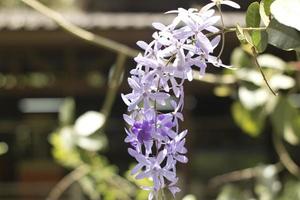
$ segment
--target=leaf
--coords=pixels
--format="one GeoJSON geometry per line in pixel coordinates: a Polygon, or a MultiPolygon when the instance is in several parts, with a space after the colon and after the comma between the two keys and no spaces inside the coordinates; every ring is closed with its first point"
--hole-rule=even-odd
{"type": "Polygon", "coordinates": [[[247,10],[246,15],[246,23],[247,27],[259,27],[260,25],[260,21],[261,21],[260,17],[259,8],[259,4],[258,2],[254,2],[250,4],[247,10]]]}
{"type": "Polygon", "coordinates": [[[281,89],[285,90],[290,89],[295,86],[296,82],[295,83],[295,79],[294,79],[289,76],[282,74],[276,74],[274,75],[273,75],[269,81],[270,86],[274,89],[281,89]]]}
{"type": "Polygon", "coordinates": [[[260,15],[261,18],[265,26],[268,26],[270,22],[269,16],[266,12],[265,6],[266,4],[266,0],[262,0],[260,3],[259,11],[260,15]]]}
{"type": "Polygon", "coordinates": [[[5,154],[8,150],[8,145],[4,142],[0,142],[0,155],[1,155],[5,154]]]}
{"type": "Polygon", "coordinates": [[[271,44],[279,48],[284,50],[288,50],[300,48],[300,32],[292,28],[291,28],[279,23],[279,22],[274,19],[272,19],[268,27],[267,26],[268,40],[269,44],[271,44]]]}
{"type": "Polygon", "coordinates": [[[247,44],[246,38],[244,34],[243,30],[238,23],[236,26],[236,33],[237,37],[242,44],[247,44]]]}
{"type": "Polygon", "coordinates": [[[239,98],[243,106],[248,110],[252,110],[258,107],[263,105],[268,101],[269,95],[268,91],[263,88],[261,88],[254,90],[250,90],[243,86],[239,88],[238,92],[239,98]]]}
{"type": "Polygon", "coordinates": [[[106,120],[105,116],[102,113],[94,111],[88,111],[79,117],[75,122],[74,128],[77,134],[81,136],[88,136],[94,133],[101,128],[104,124],[106,120]]]}
{"type": "Polygon", "coordinates": [[[271,12],[272,14],[278,22],[285,25],[296,29],[299,31],[300,31],[300,11],[299,13],[300,5],[300,1],[298,0],[276,0],[271,6],[271,12]]]}
{"type": "Polygon", "coordinates": [[[59,110],[59,121],[62,126],[72,125],[70,124],[72,124],[74,120],[75,110],[75,103],[74,99],[70,98],[66,98],[63,103],[59,110]]]}
{"type": "Polygon", "coordinates": [[[268,43],[268,35],[266,31],[253,31],[251,35],[252,40],[253,44],[254,45],[257,52],[260,53],[264,52],[266,50],[268,43]]]}
{"type": "Polygon", "coordinates": [[[249,33],[244,31],[243,32],[242,26],[241,28],[239,24],[237,24],[236,29],[236,33],[237,37],[243,46],[244,45],[250,44],[252,48],[253,45],[251,37],[249,33]]]}
{"type": "Polygon", "coordinates": [[[273,0],[262,0],[261,2],[264,8],[264,10],[267,16],[270,16],[271,13],[270,8],[271,4],[275,1],[273,0]]]}
{"type": "Polygon", "coordinates": [[[245,200],[247,199],[243,193],[238,187],[231,185],[227,184],[229,185],[227,185],[223,187],[221,192],[220,193],[217,198],[217,200],[245,200]]]}
{"type": "Polygon", "coordinates": [[[76,142],[79,147],[88,151],[97,151],[101,150],[107,146],[107,141],[106,137],[103,134],[92,137],[78,137],[76,142]]]}
{"type": "Polygon", "coordinates": [[[265,116],[261,111],[263,110],[261,109],[257,109],[253,111],[250,111],[244,108],[241,103],[237,102],[235,103],[234,103],[231,110],[232,112],[233,117],[238,126],[244,131],[248,134],[253,137],[255,137],[259,136],[264,126],[265,116]]]}
{"type": "Polygon", "coordinates": [[[238,68],[243,67],[247,67],[251,65],[251,61],[246,53],[239,47],[238,47],[234,49],[231,55],[231,63],[230,61],[232,67],[238,68]]]}
{"type": "Polygon", "coordinates": [[[293,107],[289,101],[289,100],[284,97],[280,97],[276,106],[272,114],[271,115],[271,121],[274,128],[275,133],[282,136],[286,141],[293,145],[299,144],[300,134],[300,116],[296,108],[293,107]]]}
{"type": "Polygon", "coordinates": [[[258,62],[261,67],[274,69],[276,70],[283,71],[285,69],[286,65],[286,64],[282,59],[275,56],[271,54],[262,54],[257,57],[258,62]]]}

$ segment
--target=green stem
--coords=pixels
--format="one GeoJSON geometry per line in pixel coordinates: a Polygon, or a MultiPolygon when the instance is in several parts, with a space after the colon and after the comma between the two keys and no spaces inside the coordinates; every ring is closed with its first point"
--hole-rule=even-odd
{"type": "Polygon", "coordinates": [[[225,44],[225,31],[224,33],[225,26],[223,17],[221,8],[220,4],[217,4],[217,7],[221,18],[222,28],[222,34],[221,32],[222,38],[222,44],[221,49],[217,57],[218,61],[219,60],[224,50],[225,44]]]}
{"type": "Polygon", "coordinates": [[[266,78],[264,73],[259,63],[258,62],[257,57],[257,53],[254,47],[250,48],[252,49],[253,57],[254,62],[256,66],[259,70],[266,84],[269,89],[274,95],[275,96],[277,96],[277,94],[271,87],[268,82],[267,78],[266,78]]]}
{"type": "Polygon", "coordinates": [[[59,181],[51,190],[46,199],[47,200],[56,200],[60,199],[61,195],[75,182],[76,182],[86,175],[86,174],[90,172],[90,168],[86,165],[81,165],[75,169],[59,181]]]}

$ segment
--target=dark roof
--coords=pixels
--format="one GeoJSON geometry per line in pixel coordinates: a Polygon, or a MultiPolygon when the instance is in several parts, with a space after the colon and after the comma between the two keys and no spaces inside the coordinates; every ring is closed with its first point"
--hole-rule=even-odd
{"type": "MultiPolygon", "coordinates": [[[[76,25],[86,29],[109,29],[113,28],[118,29],[125,29],[129,28],[138,29],[149,28],[153,22],[157,22],[158,21],[166,24],[170,23],[174,16],[170,15],[161,14],[153,13],[107,13],[103,12],[91,13],[78,12],[72,11],[74,12],[66,12],[62,14],[65,18],[76,25]]],[[[6,10],[2,9],[0,12],[0,30],[37,30],[41,29],[50,30],[54,30],[59,27],[50,19],[33,10],[22,9],[10,10],[6,10]]],[[[235,26],[236,22],[243,26],[244,22],[244,15],[240,13],[225,13],[224,20],[228,26],[235,26]]]]}

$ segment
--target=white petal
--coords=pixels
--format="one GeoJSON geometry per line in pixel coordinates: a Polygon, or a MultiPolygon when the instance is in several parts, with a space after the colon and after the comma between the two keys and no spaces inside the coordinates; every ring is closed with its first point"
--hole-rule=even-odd
{"type": "Polygon", "coordinates": [[[220,2],[222,3],[220,4],[224,4],[237,9],[240,9],[240,5],[232,1],[228,0],[224,0],[220,2]]]}

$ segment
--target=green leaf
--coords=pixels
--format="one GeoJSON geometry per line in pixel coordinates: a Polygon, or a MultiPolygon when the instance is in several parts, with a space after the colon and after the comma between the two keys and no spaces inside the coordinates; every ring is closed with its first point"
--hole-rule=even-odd
{"type": "Polygon", "coordinates": [[[248,134],[253,137],[255,137],[259,136],[264,126],[265,116],[261,111],[262,111],[262,109],[258,109],[251,111],[244,108],[241,103],[237,102],[233,104],[232,109],[232,114],[235,121],[240,128],[248,134]]]}
{"type": "Polygon", "coordinates": [[[299,144],[300,134],[300,116],[296,108],[295,109],[289,101],[289,100],[284,97],[280,97],[276,106],[272,114],[271,115],[271,121],[274,128],[276,134],[280,135],[288,142],[293,145],[299,144]]]}
{"type": "Polygon", "coordinates": [[[261,18],[265,26],[268,26],[270,22],[269,15],[267,15],[265,7],[265,0],[262,0],[260,3],[259,11],[260,15],[261,18]]]}
{"type": "Polygon", "coordinates": [[[261,21],[260,17],[259,8],[259,4],[258,2],[254,2],[250,4],[247,10],[246,15],[246,23],[247,27],[259,27],[260,25],[260,19],[261,21]]]}
{"type": "Polygon", "coordinates": [[[267,26],[268,40],[269,44],[271,44],[281,49],[285,50],[289,50],[293,49],[300,48],[300,32],[292,28],[291,28],[279,23],[279,22],[274,19],[272,19],[268,27],[267,26]]]}
{"type": "Polygon", "coordinates": [[[242,28],[241,28],[239,24],[237,24],[236,27],[236,34],[238,39],[241,43],[242,44],[247,44],[247,41],[242,28]]]}
{"type": "Polygon", "coordinates": [[[298,0],[276,0],[271,6],[271,12],[272,14],[278,22],[285,25],[296,29],[299,31],[300,31],[300,15],[299,11],[300,5],[300,1],[298,0]]]}
{"type": "Polygon", "coordinates": [[[254,45],[257,52],[260,53],[264,52],[266,50],[268,43],[268,35],[266,31],[253,31],[251,35],[252,40],[253,44],[254,45]]]}
{"type": "MultiPolygon", "coordinates": [[[[238,47],[234,49],[231,55],[231,62],[230,62],[232,66],[237,67],[247,67],[252,65],[251,62],[250,58],[249,57],[246,53],[247,52],[243,51],[240,47],[238,47]]],[[[230,71],[232,71],[231,69],[230,71]]]]}
{"type": "Polygon", "coordinates": [[[241,28],[239,24],[237,24],[236,29],[236,33],[237,37],[243,46],[244,45],[250,44],[252,48],[253,45],[251,36],[248,32],[243,30],[242,27],[241,28]]]}
{"type": "Polygon", "coordinates": [[[247,199],[243,193],[243,191],[241,191],[238,187],[231,185],[227,184],[229,185],[227,185],[223,187],[221,192],[220,193],[217,198],[217,200],[245,200],[247,199]]]}
{"type": "Polygon", "coordinates": [[[1,155],[5,154],[8,150],[8,145],[6,143],[2,142],[0,142],[0,155],[1,155]]]}
{"type": "Polygon", "coordinates": [[[66,126],[72,124],[74,120],[75,110],[75,103],[74,99],[70,98],[66,98],[63,103],[61,107],[60,106],[59,115],[59,121],[62,126],[66,126]]]}
{"type": "Polygon", "coordinates": [[[271,4],[275,1],[273,0],[262,0],[261,2],[264,8],[264,10],[267,16],[270,16],[271,13],[270,8],[271,4]]]}

